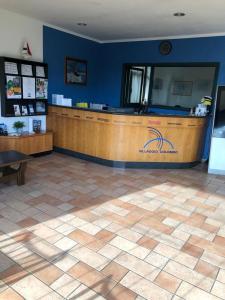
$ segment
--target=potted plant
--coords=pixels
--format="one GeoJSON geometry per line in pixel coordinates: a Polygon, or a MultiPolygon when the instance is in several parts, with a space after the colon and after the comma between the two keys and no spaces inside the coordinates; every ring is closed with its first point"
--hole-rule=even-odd
{"type": "Polygon", "coordinates": [[[13,127],[16,131],[18,135],[21,135],[23,131],[23,129],[25,126],[24,122],[20,121],[16,121],[15,123],[14,121],[13,127]]]}

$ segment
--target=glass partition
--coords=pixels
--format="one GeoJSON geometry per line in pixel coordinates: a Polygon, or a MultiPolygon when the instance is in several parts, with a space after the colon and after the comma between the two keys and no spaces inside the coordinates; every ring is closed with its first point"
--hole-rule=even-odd
{"type": "Polygon", "coordinates": [[[218,64],[216,63],[198,63],[194,64],[158,64],[154,65],[148,64],[124,64],[124,71],[122,89],[122,93],[121,106],[126,107],[137,107],[145,103],[147,103],[152,106],[173,108],[188,109],[195,107],[201,100],[205,96],[214,96],[218,64]]]}

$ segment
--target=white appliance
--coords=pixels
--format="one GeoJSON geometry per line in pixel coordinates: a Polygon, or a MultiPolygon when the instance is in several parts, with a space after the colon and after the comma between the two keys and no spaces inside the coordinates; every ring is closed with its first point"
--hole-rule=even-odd
{"type": "Polygon", "coordinates": [[[211,143],[208,172],[212,174],[225,175],[225,86],[221,86],[218,88],[217,99],[217,104],[215,116],[214,121],[214,125],[211,143]]]}

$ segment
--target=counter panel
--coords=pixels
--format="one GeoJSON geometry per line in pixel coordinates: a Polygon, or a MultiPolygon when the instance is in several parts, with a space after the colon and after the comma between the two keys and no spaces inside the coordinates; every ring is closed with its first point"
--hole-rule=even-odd
{"type": "Polygon", "coordinates": [[[127,115],[120,115],[78,110],[69,108],[53,107],[49,107],[49,114],[47,118],[47,127],[54,132],[54,146],[60,149],[68,150],[95,158],[116,162],[155,163],[173,163],[177,164],[198,162],[200,159],[206,121],[205,118],[188,117],[164,116],[151,116],[145,115],[141,116],[127,115]]]}

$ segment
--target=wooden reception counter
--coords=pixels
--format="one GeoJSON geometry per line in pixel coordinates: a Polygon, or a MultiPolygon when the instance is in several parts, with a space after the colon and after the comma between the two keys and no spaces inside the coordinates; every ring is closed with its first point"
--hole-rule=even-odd
{"type": "Polygon", "coordinates": [[[55,150],[64,153],[77,157],[116,167],[139,167],[152,168],[156,167],[169,168],[176,168],[189,167],[194,165],[200,161],[206,120],[205,118],[181,116],[145,115],[123,114],[97,111],[93,111],[85,109],[69,108],[61,107],[53,105],[49,107],[49,113],[47,119],[47,126],[54,134],[53,142],[55,150]]]}

